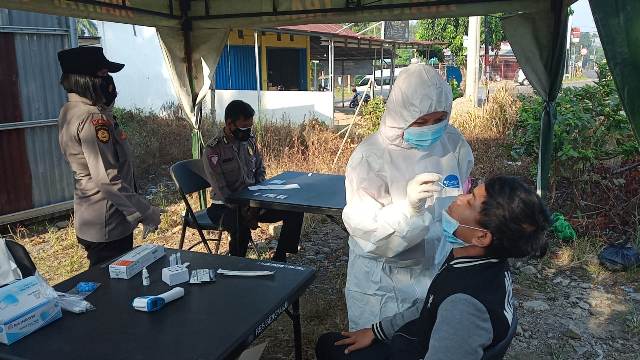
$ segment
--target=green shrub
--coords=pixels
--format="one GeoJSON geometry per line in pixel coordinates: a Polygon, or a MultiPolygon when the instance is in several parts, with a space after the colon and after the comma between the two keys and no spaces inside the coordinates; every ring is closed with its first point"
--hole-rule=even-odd
{"type": "Polygon", "coordinates": [[[383,97],[375,97],[367,103],[362,105],[361,112],[362,118],[358,120],[358,129],[360,133],[364,135],[368,135],[373,133],[377,131],[379,127],[381,118],[385,110],[385,103],[383,97]]]}
{"type": "MultiPolygon", "coordinates": [[[[599,80],[593,85],[586,85],[580,88],[572,87],[562,88],[556,103],[558,117],[554,127],[552,179],[560,177],[576,179],[588,178],[596,165],[606,161],[615,163],[636,156],[640,150],[638,143],[633,134],[606,63],[599,65],[599,80]]],[[[512,153],[515,157],[538,156],[540,124],[543,102],[539,96],[521,96],[522,103],[517,121],[510,135],[513,142],[512,153]]]]}
{"type": "Polygon", "coordinates": [[[458,83],[455,79],[451,79],[450,82],[449,81],[452,90],[453,96],[453,100],[454,100],[463,96],[463,94],[459,84],[458,83]]]}

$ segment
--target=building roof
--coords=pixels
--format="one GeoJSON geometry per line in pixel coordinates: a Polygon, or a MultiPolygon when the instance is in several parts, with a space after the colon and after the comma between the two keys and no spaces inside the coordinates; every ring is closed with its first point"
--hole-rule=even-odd
{"type": "Polygon", "coordinates": [[[446,45],[446,42],[435,40],[431,41],[419,40],[412,40],[404,41],[383,39],[378,37],[361,35],[356,33],[340,24],[307,24],[309,25],[286,26],[268,29],[263,29],[265,30],[286,33],[302,34],[321,37],[324,42],[334,38],[337,46],[351,47],[353,46],[358,47],[379,48],[383,46],[391,47],[393,44],[398,48],[414,48],[425,49],[429,48],[433,45],[446,45]]]}
{"type": "Polygon", "coordinates": [[[322,33],[329,34],[336,34],[354,36],[358,36],[358,34],[349,28],[345,28],[342,24],[306,24],[308,25],[287,26],[279,27],[279,29],[285,29],[301,31],[310,32],[322,33]]]}

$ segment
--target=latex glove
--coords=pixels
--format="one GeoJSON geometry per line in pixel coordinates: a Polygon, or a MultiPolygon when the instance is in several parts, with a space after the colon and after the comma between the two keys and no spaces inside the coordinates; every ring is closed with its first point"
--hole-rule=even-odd
{"type": "Polygon", "coordinates": [[[334,345],[338,346],[343,345],[349,346],[345,350],[345,354],[368,347],[372,344],[375,339],[375,336],[371,328],[363,329],[353,332],[342,332],[341,334],[347,338],[336,342],[334,345]]]}
{"type": "Polygon", "coordinates": [[[161,210],[155,206],[142,218],[143,230],[143,240],[151,233],[156,231],[160,225],[161,219],[160,220],[161,210]]]}
{"type": "Polygon", "coordinates": [[[418,175],[407,184],[407,198],[410,208],[417,214],[425,212],[425,205],[427,199],[435,196],[442,188],[438,183],[441,179],[440,174],[430,173],[423,173],[418,175]]]}

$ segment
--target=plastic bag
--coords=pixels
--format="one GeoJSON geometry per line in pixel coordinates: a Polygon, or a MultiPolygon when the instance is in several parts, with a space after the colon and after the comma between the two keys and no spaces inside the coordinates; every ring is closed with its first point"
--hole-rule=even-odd
{"type": "Polygon", "coordinates": [[[601,265],[611,271],[625,271],[637,266],[640,266],[640,253],[634,248],[629,246],[612,244],[605,247],[598,256],[601,265]]]}
{"type": "Polygon", "coordinates": [[[83,298],[87,297],[90,294],[98,288],[101,284],[102,283],[92,282],[79,282],[76,286],[67,292],[67,294],[73,295],[77,295],[83,298]]]}
{"type": "Polygon", "coordinates": [[[80,295],[57,292],[58,301],[62,308],[64,310],[78,314],[85,312],[96,309],[93,305],[84,299],[84,297],[80,295]]]}

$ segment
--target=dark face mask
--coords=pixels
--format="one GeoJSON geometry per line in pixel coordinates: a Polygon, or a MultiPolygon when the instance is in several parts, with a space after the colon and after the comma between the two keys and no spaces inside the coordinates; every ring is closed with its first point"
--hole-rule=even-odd
{"type": "Polygon", "coordinates": [[[113,79],[109,74],[101,79],[100,89],[105,100],[105,104],[107,107],[113,104],[117,96],[116,86],[113,79]]]}
{"type": "Polygon", "coordinates": [[[248,141],[251,135],[251,128],[240,128],[236,127],[232,132],[233,136],[237,139],[242,142],[248,141]]]}

